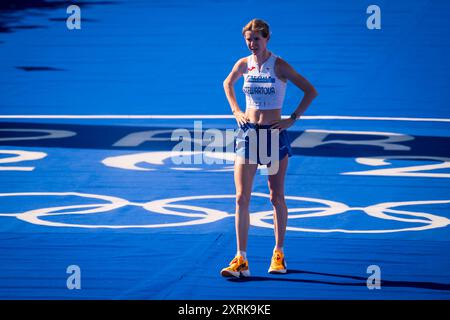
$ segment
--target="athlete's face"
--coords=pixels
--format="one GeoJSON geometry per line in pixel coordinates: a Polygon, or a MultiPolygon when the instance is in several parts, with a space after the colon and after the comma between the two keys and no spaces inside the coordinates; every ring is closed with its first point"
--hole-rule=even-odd
{"type": "Polygon", "coordinates": [[[245,31],[244,36],[247,46],[252,52],[253,54],[257,55],[263,52],[267,49],[267,45],[269,38],[264,38],[259,31],[245,31]]]}

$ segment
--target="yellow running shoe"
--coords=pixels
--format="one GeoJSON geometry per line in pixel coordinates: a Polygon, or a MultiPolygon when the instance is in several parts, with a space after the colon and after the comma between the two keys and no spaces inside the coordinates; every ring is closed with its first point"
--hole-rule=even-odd
{"type": "Polygon", "coordinates": [[[274,250],[274,251],[271,262],[270,268],[269,268],[268,272],[272,274],[283,274],[287,273],[287,266],[284,255],[282,252],[278,250],[274,250]]]}
{"type": "Polygon", "coordinates": [[[243,257],[238,255],[230,262],[229,266],[221,270],[221,275],[224,277],[240,277],[241,275],[244,277],[249,277],[250,273],[248,264],[248,260],[244,259],[243,257]]]}

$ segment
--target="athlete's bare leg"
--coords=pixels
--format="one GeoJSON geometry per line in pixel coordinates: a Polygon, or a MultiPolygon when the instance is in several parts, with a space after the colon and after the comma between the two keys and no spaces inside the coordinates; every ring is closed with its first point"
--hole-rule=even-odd
{"type": "Polygon", "coordinates": [[[287,170],[288,162],[288,156],[285,156],[279,163],[278,173],[268,176],[268,184],[270,192],[270,199],[273,206],[274,212],[274,229],[276,244],[276,248],[281,248],[284,246],[284,242],[287,224],[288,212],[285,200],[284,187],[285,175],[287,170]]]}
{"type": "Polygon", "coordinates": [[[253,181],[258,165],[254,164],[245,163],[243,158],[237,156],[236,159],[234,169],[234,176],[236,191],[236,210],[235,225],[236,229],[237,251],[247,251],[247,246],[249,226],[250,225],[249,208],[253,181]]]}

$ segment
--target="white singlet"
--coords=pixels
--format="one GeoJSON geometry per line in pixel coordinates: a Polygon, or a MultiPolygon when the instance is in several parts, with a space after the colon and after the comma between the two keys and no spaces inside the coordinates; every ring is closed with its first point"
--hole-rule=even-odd
{"type": "Polygon", "coordinates": [[[271,55],[260,67],[254,60],[253,55],[250,55],[247,59],[247,72],[243,74],[244,79],[243,90],[246,96],[246,107],[263,110],[276,109],[281,109],[283,104],[286,90],[286,83],[278,78],[275,73],[275,64],[277,56],[271,53],[271,55]]]}

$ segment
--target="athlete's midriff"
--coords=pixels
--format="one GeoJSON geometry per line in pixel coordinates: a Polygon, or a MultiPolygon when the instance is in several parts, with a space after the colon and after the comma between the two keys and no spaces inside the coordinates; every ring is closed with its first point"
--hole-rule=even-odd
{"type": "Polygon", "coordinates": [[[245,113],[251,123],[259,124],[261,125],[270,124],[281,119],[281,109],[275,109],[263,110],[252,108],[246,108],[246,112],[245,113]]]}

